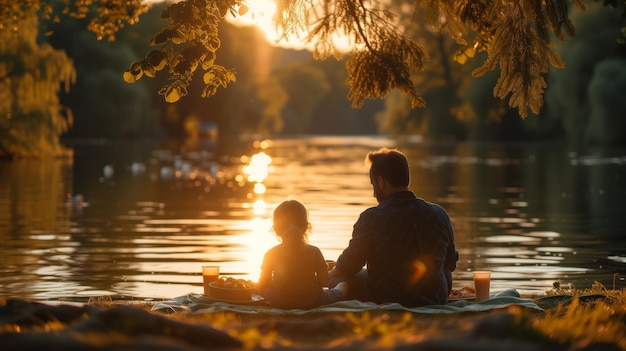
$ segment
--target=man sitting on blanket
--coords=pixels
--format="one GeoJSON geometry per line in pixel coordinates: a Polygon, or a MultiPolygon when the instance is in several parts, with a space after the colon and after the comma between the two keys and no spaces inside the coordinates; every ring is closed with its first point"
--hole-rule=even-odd
{"type": "Polygon", "coordinates": [[[452,287],[452,273],[456,268],[459,255],[455,247],[454,235],[448,214],[442,207],[419,198],[409,189],[410,177],[409,165],[406,156],[397,150],[383,148],[375,152],[370,152],[366,159],[370,164],[369,176],[378,205],[363,211],[354,226],[352,236],[348,246],[338,258],[335,266],[329,273],[331,288],[343,281],[348,282],[349,294],[348,298],[379,303],[396,302],[408,307],[442,304],[446,304],[452,287]]]}

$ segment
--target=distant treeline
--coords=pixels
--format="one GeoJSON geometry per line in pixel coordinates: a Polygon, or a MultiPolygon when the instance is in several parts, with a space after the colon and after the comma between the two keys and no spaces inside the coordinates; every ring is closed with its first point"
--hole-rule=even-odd
{"type": "Polygon", "coordinates": [[[565,63],[566,69],[552,69],[548,75],[544,106],[540,116],[531,115],[525,121],[503,101],[492,97],[497,71],[474,80],[467,72],[475,68],[471,59],[463,66],[455,56],[455,44],[450,38],[420,28],[419,23],[407,28],[432,53],[429,65],[417,80],[421,93],[427,101],[427,107],[411,109],[409,101],[400,94],[392,94],[384,100],[367,101],[363,107],[355,110],[348,99],[344,61],[332,59],[316,61],[309,52],[284,49],[267,44],[257,29],[224,23],[220,29],[222,47],[216,60],[223,66],[236,69],[238,81],[209,98],[201,98],[202,76],[195,80],[187,96],[172,105],[157,93],[164,79],[159,76],[129,84],[121,78],[125,69],[143,53],[149,52],[149,39],[162,25],[160,13],[167,4],[159,3],[135,25],[125,28],[113,43],[97,41],[94,35],[86,30],[86,21],[66,20],[54,24],[42,22],[41,40],[49,41],[55,48],[65,50],[76,66],[77,78],[69,93],[64,93],[61,102],[73,110],[74,126],[65,134],[66,138],[115,138],[153,136],[186,137],[197,135],[201,123],[210,122],[218,127],[220,137],[243,134],[355,134],[422,135],[426,137],[462,140],[520,140],[561,139],[577,143],[626,144],[626,120],[622,117],[626,106],[626,45],[619,43],[620,28],[625,25],[619,11],[590,4],[586,12],[573,15],[577,28],[577,36],[559,44],[556,49],[565,63]]]}

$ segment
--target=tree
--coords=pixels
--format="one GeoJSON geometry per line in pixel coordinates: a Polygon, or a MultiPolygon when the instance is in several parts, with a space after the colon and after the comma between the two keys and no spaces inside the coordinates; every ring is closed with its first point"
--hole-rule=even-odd
{"type": "MultiPolygon", "coordinates": [[[[489,71],[500,69],[500,76],[494,88],[494,96],[508,100],[509,107],[516,108],[523,119],[528,116],[528,110],[537,115],[543,104],[543,95],[546,84],[544,77],[550,66],[563,67],[561,60],[551,47],[552,35],[565,40],[565,34],[574,35],[575,29],[568,13],[568,3],[564,0],[483,1],[479,0],[446,1],[442,0],[413,0],[416,10],[424,11],[431,25],[453,37],[465,52],[486,52],[487,56],[482,66],[472,72],[472,76],[480,76],[489,71]]],[[[402,91],[411,99],[412,107],[426,105],[411,78],[412,73],[421,71],[429,55],[424,48],[411,38],[404,34],[393,11],[398,8],[385,8],[382,3],[362,0],[279,1],[275,22],[286,36],[304,34],[307,41],[312,43],[316,57],[321,59],[341,55],[333,40],[338,34],[349,38],[354,45],[346,65],[350,89],[348,96],[356,107],[361,106],[365,99],[386,96],[393,88],[402,91]]],[[[129,83],[145,75],[152,76],[158,71],[167,67],[172,80],[160,91],[167,101],[175,102],[187,93],[187,88],[195,70],[200,67],[205,71],[203,96],[213,95],[219,86],[226,86],[235,80],[234,72],[214,63],[216,52],[220,45],[217,23],[229,13],[235,16],[245,14],[248,8],[242,0],[183,0],[170,6],[161,16],[170,20],[169,25],[153,38],[152,43],[163,47],[150,51],[143,60],[133,63],[124,76],[129,83]]],[[[574,0],[575,5],[584,10],[583,0],[574,0]]]]}
{"type": "Polygon", "coordinates": [[[338,134],[343,135],[350,134],[354,135],[375,134],[377,131],[377,124],[375,118],[375,114],[383,108],[383,100],[376,100],[366,101],[360,108],[356,109],[352,108],[350,101],[346,99],[348,92],[348,88],[345,83],[347,75],[345,68],[346,57],[340,60],[309,60],[306,64],[316,67],[323,72],[330,88],[325,95],[315,107],[312,116],[316,116],[307,132],[314,134],[338,134]]]}
{"type": "MultiPolygon", "coordinates": [[[[537,115],[543,104],[543,95],[546,84],[544,77],[550,66],[563,67],[562,61],[552,49],[553,37],[563,39],[576,33],[568,12],[569,2],[565,0],[504,0],[496,1],[474,0],[414,0],[406,4],[424,13],[432,26],[449,35],[459,44],[461,52],[483,52],[487,54],[482,66],[472,72],[475,77],[499,69],[500,74],[494,88],[494,96],[508,100],[509,107],[516,108],[523,119],[528,116],[528,110],[537,115]]],[[[421,71],[429,55],[422,45],[405,34],[397,16],[405,7],[369,0],[288,0],[277,2],[276,24],[285,36],[302,34],[313,46],[316,58],[323,59],[342,55],[335,42],[337,35],[347,37],[353,45],[346,64],[349,89],[348,96],[357,108],[366,100],[383,97],[396,88],[410,98],[412,107],[426,105],[411,77],[421,71]]],[[[174,102],[185,96],[196,71],[200,68],[204,86],[201,95],[205,97],[214,95],[219,87],[225,87],[236,80],[235,71],[214,63],[220,44],[218,25],[226,15],[241,16],[249,10],[244,0],[183,0],[167,6],[161,16],[170,22],[150,40],[155,47],[140,60],[131,64],[123,76],[127,82],[133,82],[145,75],[153,78],[160,70],[167,69],[170,79],[160,91],[167,102],[174,102]]],[[[89,27],[101,39],[114,40],[116,31],[125,25],[135,23],[147,7],[142,0],[58,0],[64,5],[60,12],[43,0],[0,0],[0,30],[19,31],[18,21],[26,14],[36,13],[40,16],[55,19],[65,13],[78,18],[93,15],[89,27]]],[[[581,10],[585,8],[582,0],[573,0],[574,5],[581,10]]],[[[617,5],[617,0],[607,0],[604,5],[617,5]]]]}
{"type": "MultiPolygon", "coordinates": [[[[408,97],[396,94],[385,99],[385,110],[376,117],[379,122],[380,130],[393,135],[403,135],[418,134],[432,138],[443,139],[464,139],[466,134],[463,122],[474,118],[470,106],[464,103],[463,95],[467,92],[468,83],[471,79],[470,72],[478,66],[468,63],[469,56],[475,56],[474,52],[459,50],[456,42],[428,22],[423,13],[413,13],[408,11],[401,14],[400,19],[404,34],[420,42],[428,52],[430,57],[421,72],[414,73],[411,78],[416,88],[428,103],[424,108],[413,109],[408,97]]],[[[398,6],[402,6],[402,0],[396,0],[398,6]]]]}
{"type": "Polygon", "coordinates": [[[623,130],[623,90],[626,68],[623,63],[626,58],[626,46],[617,42],[622,19],[619,14],[596,4],[583,13],[578,13],[572,16],[578,26],[577,36],[556,46],[555,50],[562,55],[569,70],[552,70],[548,76],[550,86],[546,93],[547,108],[540,128],[550,123],[557,123],[561,125],[568,139],[578,145],[594,143],[623,143],[626,139],[623,135],[619,137],[623,130]]]}
{"type": "Polygon", "coordinates": [[[289,134],[303,134],[309,129],[313,115],[314,109],[328,91],[330,87],[322,70],[314,66],[301,64],[292,64],[276,72],[280,82],[289,95],[287,103],[283,110],[284,114],[285,125],[282,131],[289,134]]]}
{"type": "Polygon", "coordinates": [[[75,72],[71,61],[64,52],[53,49],[50,45],[37,43],[38,22],[35,16],[26,16],[20,20],[19,31],[14,33],[0,30],[0,158],[31,157],[40,157],[46,155],[62,156],[68,153],[59,143],[58,136],[67,130],[72,122],[71,112],[63,108],[59,102],[59,89],[64,83],[66,90],[75,78],[75,72]]]}
{"type": "Polygon", "coordinates": [[[276,74],[272,74],[272,70],[281,62],[284,50],[272,46],[264,40],[263,34],[256,27],[238,26],[223,21],[219,27],[221,41],[220,56],[216,58],[216,64],[235,67],[239,82],[227,89],[219,89],[211,99],[202,98],[201,95],[205,87],[201,70],[197,70],[188,88],[188,95],[182,103],[174,104],[167,103],[183,120],[192,115],[197,117],[199,121],[215,123],[219,129],[219,135],[225,139],[247,133],[252,134],[260,133],[267,134],[279,132],[282,127],[282,111],[287,99],[287,93],[281,85],[276,74]]]}
{"type": "MultiPolygon", "coordinates": [[[[161,135],[159,121],[153,104],[163,104],[162,99],[153,98],[158,85],[164,83],[157,80],[145,80],[132,85],[125,83],[119,76],[128,65],[129,61],[139,59],[137,52],[143,53],[147,46],[145,36],[135,39],[133,34],[149,23],[148,13],[143,17],[148,20],[137,25],[119,32],[115,42],[99,42],[92,33],[87,30],[84,21],[69,19],[52,24],[45,21],[41,24],[48,34],[45,40],[58,50],[63,50],[72,59],[77,73],[75,82],[69,92],[61,95],[61,103],[71,109],[74,117],[72,128],[62,137],[73,138],[108,138],[131,137],[149,137],[161,135]],[[144,44],[143,51],[138,47],[144,44]]],[[[158,18],[158,13],[152,16],[158,18]]]]}
{"type": "MultiPolygon", "coordinates": [[[[58,137],[68,130],[73,121],[72,112],[61,104],[59,94],[63,87],[67,92],[77,76],[73,62],[63,50],[55,50],[51,45],[41,40],[39,29],[40,19],[57,19],[52,1],[36,0],[0,0],[0,86],[0,94],[2,98],[0,104],[0,158],[63,156],[68,155],[69,151],[62,147],[58,137]]],[[[91,30],[103,34],[113,33],[121,27],[122,21],[135,19],[138,14],[133,7],[141,1],[107,1],[112,8],[108,13],[103,7],[99,8],[99,14],[90,26],[91,30]],[[129,11],[122,12],[123,8],[129,11]]],[[[85,17],[88,1],[77,1],[70,6],[66,6],[60,11],[76,17],[85,17]]]]}

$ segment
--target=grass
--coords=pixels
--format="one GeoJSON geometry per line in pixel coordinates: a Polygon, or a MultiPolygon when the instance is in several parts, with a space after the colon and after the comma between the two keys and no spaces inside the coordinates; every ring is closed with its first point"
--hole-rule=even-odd
{"type": "Polygon", "coordinates": [[[570,295],[574,297],[570,302],[548,310],[542,315],[533,320],[535,328],[556,341],[582,348],[590,344],[613,344],[626,351],[626,290],[608,289],[601,284],[596,282],[589,289],[578,289],[570,287],[564,288],[555,282],[553,290],[547,292],[547,296],[570,295]],[[604,298],[599,298],[590,303],[584,303],[586,296],[604,296],[604,298]]]}

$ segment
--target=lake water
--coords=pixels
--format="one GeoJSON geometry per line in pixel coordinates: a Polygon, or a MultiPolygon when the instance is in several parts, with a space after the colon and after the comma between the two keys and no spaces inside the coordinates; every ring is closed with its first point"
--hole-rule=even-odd
{"type": "Polygon", "coordinates": [[[0,163],[0,298],[17,297],[39,300],[85,301],[91,297],[110,296],[117,299],[152,300],[202,292],[201,265],[220,264],[222,275],[256,280],[264,251],[277,243],[269,223],[273,207],[290,196],[305,203],[314,229],[309,242],[321,248],[327,259],[336,259],[350,239],[352,226],[361,211],[375,205],[364,159],[366,153],[384,146],[401,148],[412,162],[412,190],[421,198],[444,205],[451,217],[461,258],[454,276],[456,287],[471,285],[471,270],[492,270],[492,290],[516,288],[523,292],[545,292],[556,281],[585,289],[597,281],[609,288],[625,288],[626,264],[626,150],[615,148],[575,152],[563,146],[551,144],[495,144],[399,142],[380,137],[319,137],[233,142],[225,148],[206,141],[184,143],[151,141],[133,142],[73,142],[73,160],[19,160],[0,163]]]}

